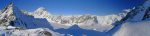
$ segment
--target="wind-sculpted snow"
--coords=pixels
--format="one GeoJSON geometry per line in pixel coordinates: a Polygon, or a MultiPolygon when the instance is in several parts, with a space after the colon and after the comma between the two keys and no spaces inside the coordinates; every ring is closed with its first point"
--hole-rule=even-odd
{"type": "Polygon", "coordinates": [[[150,21],[142,21],[140,22],[127,22],[122,25],[122,27],[112,36],[150,36],[150,27],[149,29],[150,25],[150,23],[149,25],[150,21]]]}

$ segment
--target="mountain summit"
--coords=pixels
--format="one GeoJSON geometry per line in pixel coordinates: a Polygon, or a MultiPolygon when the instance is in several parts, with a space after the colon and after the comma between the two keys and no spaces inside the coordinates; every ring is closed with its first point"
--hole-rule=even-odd
{"type": "Polygon", "coordinates": [[[13,3],[12,3],[6,7],[2,10],[1,19],[0,20],[2,20],[1,25],[4,26],[2,25],[9,26],[9,25],[13,26],[25,28],[32,28],[45,27],[50,28],[50,24],[47,22],[46,21],[48,20],[44,19],[41,19],[35,18],[29,15],[25,14],[19,9],[15,6],[14,7],[13,3]],[[40,24],[41,24],[41,25],[40,26],[40,24]]]}
{"type": "Polygon", "coordinates": [[[1,31],[0,35],[5,36],[22,36],[20,35],[24,36],[28,36],[26,35],[30,36],[28,35],[33,36],[40,36],[38,35],[47,36],[58,36],[59,33],[54,34],[56,33],[50,30],[49,29],[51,28],[52,29],[51,25],[50,27],[49,21],[48,23],[46,19],[36,18],[35,18],[32,16],[25,14],[12,3],[9,4],[9,5],[4,8],[1,12],[0,17],[0,33],[1,31]],[[12,33],[13,34],[5,33],[8,32],[12,33]],[[46,28],[50,28],[48,29],[46,29],[46,28]]]}

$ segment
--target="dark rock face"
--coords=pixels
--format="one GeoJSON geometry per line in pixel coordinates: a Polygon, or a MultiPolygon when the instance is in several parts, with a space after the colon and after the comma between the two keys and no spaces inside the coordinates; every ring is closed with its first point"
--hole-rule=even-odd
{"type": "Polygon", "coordinates": [[[122,20],[121,18],[121,22],[125,21],[129,19],[131,19],[136,15],[140,12],[138,11],[143,11],[142,8],[142,6],[138,6],[138,7],[133,8],[135,9],[131,9],[131,11],[127,13],[126,18],[125,16],[122,20]]]}
{"type": "Polygon", "coordinates": [[[150,7],[146,9],[145,14],[142,20],[144,20],[150,18],[150,7]]]}
{"type": "Polygon", "coordinates": [[[47,31],[41,31],[40,33],[45,35],[46,36],[52,36],[52,33],[51,33],[47,31]]]}

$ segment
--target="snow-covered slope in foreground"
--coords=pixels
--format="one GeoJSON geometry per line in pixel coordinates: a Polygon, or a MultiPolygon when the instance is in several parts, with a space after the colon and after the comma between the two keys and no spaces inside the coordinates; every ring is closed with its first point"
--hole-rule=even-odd
{"type": "Polygon", "coordinates": [[[27,13],[22,11],[12,4],[9,5],[2,10],[0,14],[0,35],[5,36],[5,35],[12,36],[44,36],[48,35],[48,36],[52,34],[52,36],[63,36],[61,34],[68,34],[73,35],[84,34],[88,36],[87,34],[90,32],[93,32],[92,34],[92,35],[94,34],[98,34],[98,36],[102,35],[103,36],[108,35],[113,36],[111,35],[116,36],[149,36],[149,32],[148,32],[150,29],[148,28],[149,26],[149,24],[148,24],[150,21],[144,21],[150,19],[150,8],[149,6],[145,7],[146,4],[144,5],[139,6],[132,9],[127,10],[123,13],[116,14],[104,16],[88,15],[90,14],[86,15],[80,15],[68,16],[64,16],[62,15],[58,16],[51,14],[44,8],[43,7],[38,9],[34,12],[30,13],[27,13]],[[75,33],[71,31],[79,32],[79,33],[75,33]],[[116,28],[120,26],[121,26],[121,28],[116,28]],[[80,33],[81,31],[83,33],[80,33]],[[44,28],[49,28],[47,29],[44,28]],[[91,31],[88,30],[93,30],[91,31]],[[55,32],[53,32],[54,30],[55,32]],[[94,32],[92,31],[96,31],[94,32]],[[58,33],[56,32],[58,32],[60,32],[58,33]],[[58,34],[60,33],[62,33],[60,34],[58,34]]]}
{"type": "Polygon", "coordinates": [[[56,32],[54,32],[46,28],[42,28],[32,29],[21,29],[14,27],[10,26],[8,27],[0,27],[0,36],[63,36],[63,34],[60,34],[56,32]]]}
{"type": "Polygon", "coordinates": [[[150,36],[150,27],[149,29],[150,25],[150,19],[149,21],[150,15],[150,13],[149,15],[150,11],[150,7],[149,3],[150,5],[150,0],[147,0],[144,4],[136,8],[138,9],[135,10],[141,9],[143,9],[139,11],[135,11],[133,12],[138,12],[140,13],[136,13],[136,15],[129,19],[131,21],[126,21],[126,22],[122,24],[119,30],[116,30],[116,31],[113,36],[150,36]],[[139,18],[140,18],[140,19],[139,20],[139,18]]]}
{"type": "Polygon", "coordinates": [[[140,22],[128,22],[123,24],[122,27],[112,36],[150,36],[150,21],[142,21],[140,22]]]}

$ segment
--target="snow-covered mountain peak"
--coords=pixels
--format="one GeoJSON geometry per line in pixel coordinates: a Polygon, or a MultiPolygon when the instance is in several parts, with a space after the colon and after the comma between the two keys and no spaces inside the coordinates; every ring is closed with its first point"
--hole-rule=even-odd
{"type": "Polygon", "coordinates": [[[11,3],[12,4],[10,4],[6,7],[4,9],[2,14],[0,14],[1,15],[0,18],[0,25],[5,26],[10,26],[11,25],[12,26],[26,28],[33,28],[42,27],[40,26],[44,25],[44,27],[50,28],[50,26],[46,19],[44,19],[34,18],[33,16],[26,14],[25,14],[19,9],[11,3]],[[39,22],[41,23],[36,23],[39,22]],[[38,24],[38,25],[37,26],[37,24],[38,24]],[[33,27],[33,25],[34,25],[34,26],[33,27]],[[35,25],[36,25],[36,26],[35,27],[35,25]]]}
{"type": "Polygon", "coordinates": [[[150,10],[150,7],[149,9],[142,7],[145,5],[136,7],[132,8],[134,9],[129,9],[123,10],[123,13],[116,14],[104,16],[100,16],[87,14],[83,15],[73,16],[65,16],[59,15],[61,16],[56,16],[51,14],[43,7],[41,7],[36,10],[30,15],[27,13],[26,14],[22,13],[24,11],[22,11],[16,7],[15,7],[13,3],[10,4],[2,10],[2,13],[0,15],[0,26],[13,26],[13,28],[12,27],[8,29],[15,29],[14,27],[21,27],[23,30],[24,28],[27,29],[44,28],[55,29],[64,28],[66,29],[71,27],[75,25],[76,25],[83,29],[96,30],[96,31],[105,32],[109,31],[118,25],[118,24],[115,23],[121,23],[127,21],[125,20],[130,20],[141,21],[141,19],[142,19],[144,18],[145,19],[150,17],[146,17],[150,15],[148,14],[150,10]]]}
{"type": "Polygon", "coordinates": [[[40,14],[45,14],[49,12],[43,7],[39,7],[36,11],[33,12],[40,14]]]}
{"type": "Polygon", "coordinates": [[[37,15],[40,17],[35,17],[38,18],[48,17],[48,15],[52,15],[43,7],[41,7],[39,8],[35,11],[33,13],[34,16],[38,16],[37,15]],[[40,15],[41,16],[39,16],[39,15],[40,15]]]}
{"type": "Polygon", "coordinates": [[[132,10],[130,9],[127,9],[123,10],[123,12],[130,12],[132,10]]]}
{"type": "Polygon", "coordinates": [[[14,15],[14,10],[17,11],[16,8],[16,6],[15,8],[13,3],[10,3],[9,5],[4,8],[1,12],[0,17],[0,22],[1,20],[0,25],[1,26],[5,25],[5,26],[9,25],[9,22],[14,20],[16,17],[14,15]]]}
{"type": "MultiPolygon", "coordinates": [[[[121,25],[120,24],[132,21],[137,21],[148,20],[146,19],[150,18],[150,0],[148,0],[148,2],[147,0],[145,4],[144,2],[144,5],[137,6],[131,9],[129,9],[123,10],[123,13],[115,14],[104,16],[100,16],[87,14],[83,15],[78,15],[66,16],[60,15],[56,16],[51,14],[43,7],[38,8],[38,9],[29,15],[29,13],[23,13],[21,12],[25,12],[27,11],[22,11],[15,6],[14,5],[13,3],[10,4],[1,11],[0,12],[1,12],[0,15],[0,33],[1,31],[1,27],[6,26],[6,29],[12,30],[10,29],[17,29],[12,31],[15,32],[11,34],[19,35],[14,33],[23,33],[25,32],[29,34],[25,34],[28,35],[33,35],[29,33],[33,33],[35,32],[38,36],[38,33],[40,33],[44,31],[44,32],[47,30],[41,29],[33,30],[36,28],[46,28],[54,30],[57,29],[55,30],[62,28],[66,29],[71,27],[75,25],[77,25],[79,28],[91,30],[97,30],[95,31],[105,32],[110,31],[116,27],[121,25]],[[23,30],[25,29],[31,29],[29,30],[23,30]],[[36,32],[38,31],[40,30],[40,32],[36,32]]],[[[140,25],[135,25],[138,26],[140,25]]],[[[10,33],[5,33],[8,34],[10,33]]],[[[144,28],[146,28],[145,26],[144,28]]],[[[0,34],[1,36],[1,32],[0,34]]]]}
{"type": "Polygon", "coordinates": [[[8,6],[12,6],[10,7],[14,6],[14,3],[10,3],[8,6]]]}
{"type": "MultiPolygon", "coordinates": [[[[40,22],[45,23],[45,25],[50,26],[46,24],[48,24],[51,23],[54,28],[56,27],[57,29],[56,24],[58,26],[59,25],[63,27],[57,27],[59,28],[63,28],[64,26],[69,27],[74,26],[72,25],[77,25],[81,28],[86,29],[97,29],[97,31],[103,31],[107,30],[107,31],[114,27],[115,26],[111,25],[117,21],[119,21],[127,15],[127,13],[123,13],[110,15],[104,16],[90,15],[90,14],[75,16],[63,16],[59,15],[61,16],[56,16],[51,14],[43,7],[38,8],[37,10],[32,13],[31,14],[33,15],[23,14],[21,10],[16,7],[15,8],[13,4],[11,7],[11,3],[9,6],[10,6],[11,9],[10,9],[13,14],[12,15],[18,20],[12,21],[14,20],[9,21],[9,22],[13,21],[14,25],[17,26],[25,27],[26,28],[30,28],[28,27],[32,28],[36,28],[36,26],[34,27],[32,27],[32,25],[37,24],[41,25],[40,24],[42,23],[37,23],[37,21],[40,22]],[[22,21],[21,23],[14,23],[15,22],[19,22],[22,21]],[[41,19],[42,18],[43,18],[47,20],[47,21],[41,19]],[[39,17],[40,19],[40,21],[38,21],[38,19],[39,17]],[[20,25],[15,25],[17,24],[22,24],[20,25]],[[32,22],[29,22],[30,21],[32,22]],[[48,22],[50,23],[47,23],[48,22]]],[[[8,8],[10,7],[7,8],[5,9],[9,9],[8,8]]],[[[10,10],[6,11],[7,12],[10,10]]],[[[127,12],[129,11],[124,11],[127,12]]]]}
{"type": "Polygon", "coordinates": [[[39,7],[36,11],[45,11],[47,10],[43,7],[39,7]]]}
{"type": "Polygon", "coordinates": [[[3,16],[7,15],[8,16],[12,14],[13,14],[14,5],[15,4],[11,3],[3,9],[1,11],[1,15],[0,13],[2,19],[2,15],[3,16]]]}
{"type": "Polygon", "coordinates": [[[128,17],[130,18],[127,20],[134,21],[141,21],[147,19],[149,19],[150,15],[149,12],[150,14],[150,0],[146,0],[143,4],[144,5],[141,5],[137,6],[132,8],[134,9],[130,9],[132,10],[128,13],[127,17],[128,17]],[[129,16],[130,16],[131,17],[129,17],[129,16]]]}

